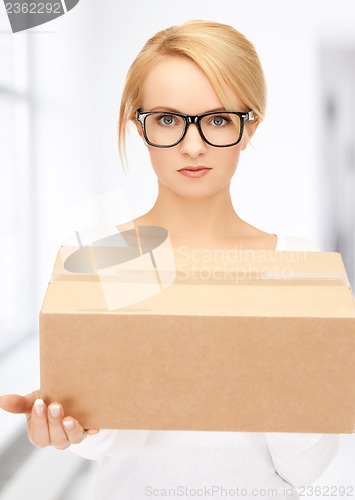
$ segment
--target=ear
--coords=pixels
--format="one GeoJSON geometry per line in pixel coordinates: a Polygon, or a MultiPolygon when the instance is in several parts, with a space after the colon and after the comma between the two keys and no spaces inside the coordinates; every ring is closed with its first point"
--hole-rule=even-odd
{"type": "Polygon", "coordinates": [[[143,143],[147,148],[148,146],[145,140],[141,124],[137,119],[133,119],[132,121],[134,125],[135,126],[138,133],[143,142],[143,143]]]}
{"type": "Polygon", "coordinates": [[[140,122],[136,119],[134,119],[132,120],[135,126],[140,137],[144,140],[144,138],[142,128],[140,122]]]}
{"type": "Polygon", "coordinates": [[[252,121],[248,121],[246,124],[241,144],[241,150],[245,150],[250,141],[251,140],[259,125],[261,120],[258,117],[256,120],[252,121]]]}

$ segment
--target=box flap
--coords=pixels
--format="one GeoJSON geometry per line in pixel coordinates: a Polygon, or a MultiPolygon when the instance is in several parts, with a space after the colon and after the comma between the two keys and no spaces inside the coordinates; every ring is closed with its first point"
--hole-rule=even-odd
{"type": "Polygon", "coordinates": [[[343,262],[339,253],[329,252],[303,252],[226,249],[193,249],[186,247],[171,248],[161,245],[137,256],[136,251],[113,246],[79,247],[62,247],[58,254],[55,266],[42,309],[45,313],[94,313],[106,311],[115,314],[164,314],[222,316],[227,315],[333,317],[355,317],[354,301],[343,262]],[[67,269],[80,268],[82,272],[74,272],[67,269]],[[84,260],[80,264],[80,254],[84,260]]]}

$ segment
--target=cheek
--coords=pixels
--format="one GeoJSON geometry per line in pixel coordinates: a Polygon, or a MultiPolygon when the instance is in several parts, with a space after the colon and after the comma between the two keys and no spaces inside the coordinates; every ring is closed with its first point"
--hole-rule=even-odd
{"type": "Polygon", "coordinates": [[[227,168],[233,171],[235,170],[238,164],[240,156],[241,150],[240,144],[239,143],[236,147],[226,148],[223,152],[223,159],[222,161],[226,168],[227,168]]]}
{"type": "Polygon", "coordinates": [[[165,168],[170,166],[170,167],[174,166],[174,161],[176,158],[176,154],[173,148],[169,149],[157,148],[150,146],[148,146],[148,150],[152,166],[155,172],[160,171],[165,168]]]}

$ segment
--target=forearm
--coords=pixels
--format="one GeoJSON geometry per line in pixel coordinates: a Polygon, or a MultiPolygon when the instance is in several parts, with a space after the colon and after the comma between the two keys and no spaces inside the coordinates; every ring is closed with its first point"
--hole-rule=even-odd
{"type": "Polygon", "coordinates": [[[79,444],[70,446],[69,450],[76,454],[85,458],[94,460],[102,458],[103,456],[124,457],[136,453],[145,443],[150,431],[142,430],[101,430],[100,432],[92,436],[88,436],[79,444]]]}
{"type": "Polygon", "coordinates": [[[271,455],[276,472],[285,480],[295,487],[303,485],[308,485],[314,482],[325,470],[334,459],[339,449],[340,443],[340,436],[337,434],[314,434],[292,433],[265,433],[266,439],[271,455]]]}

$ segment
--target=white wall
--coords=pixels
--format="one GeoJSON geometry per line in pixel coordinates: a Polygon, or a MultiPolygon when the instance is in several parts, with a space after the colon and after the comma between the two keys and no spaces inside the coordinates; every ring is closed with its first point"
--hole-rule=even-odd
{"type": "MultiPolygon", "coordinates": [[[[306,237],[320,243],[318,200],[322,184],[317,153],[318,87],[317,52],[320,41],[330,38],[335,45],[346,36],[355,45],[354,27],[355,11],[353,0],[330,1],[326,0],[222,0],[218,2],[202,0],[182,0],[169,5],[163,0],[119,2],[112,0],[83,0],[71,12],[42,28],[52,32],[33,37],[38,55],[34,71],[36,88],[41,109],[38,122],[38,169],[40,174],[38,209],[40,216],[39,256],[42,267],[41,284],[43,293],[58,244],[63,234],[58,221],[62,210],[76,202],[122,186],[129,201],[131,218],[149,209],[156,195],[156,185],[144,147],[138,139],[133,136],[129,150],[130,176],[122,174],[117,152],[116,129],[120,96],[125,75],[130,63],[146,40],[159,29],[194,18],[215,20],[233,25],[254,42],[263,63],[269,87],[268,115],[253,141],[255,149],[249,148],[242,157],[232,188],[235,207],[242,217],[264,230],[306,237]]],[[[126,212],[117,215],[117,221],[123,220],[128,216],[126,212]]]]}

